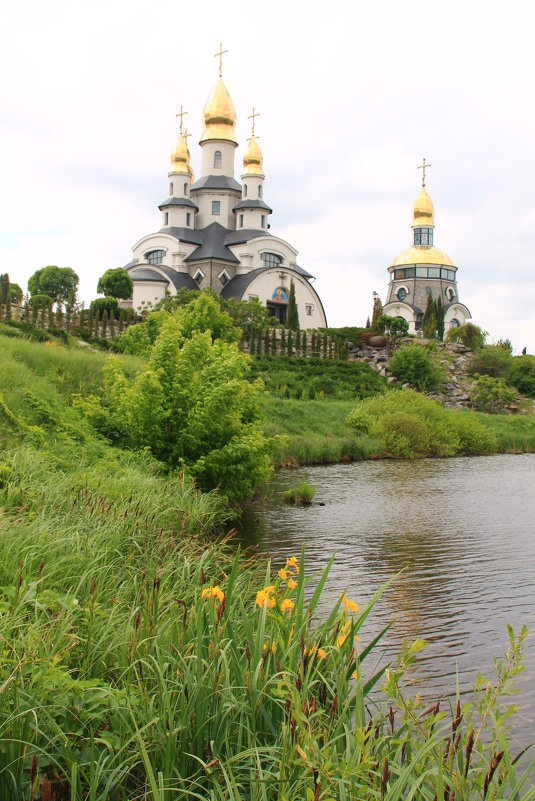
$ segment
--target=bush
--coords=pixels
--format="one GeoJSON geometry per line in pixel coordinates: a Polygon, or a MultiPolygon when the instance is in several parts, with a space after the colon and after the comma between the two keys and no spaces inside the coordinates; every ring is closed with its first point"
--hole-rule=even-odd
{"type": "Polygon", "coordinates": [[[507,381],[512,385],[520,392],[529,397],[535,398],[535,356],[531,355],[513,357],[507,376],[507,381]]]}
{"type": "Polygon", "coordinates": [[[30,308],[48,308],[50,304],[54,304],[54,299],[50,295],[39,293],[41,294],[36,294],[30,297],[28,303],[30,308]]]}
{"type": "Polygon", "coordinates": [[[103,298],[98,298],[90,302],[90,310],[92,314],[98,316],[99,320],[105,311],[109,315],[113,314],[116,319],[118,317],[119,309],[118,301],[112,297],[105,297],[103,298]]]}
{"type": "Polygon", "coordinates": [[[304,481],[301,481],[295,486],[284,491],[283,496],[284,501],[295,504],[310,505],[315,494],[315,488],[311,485],[304,481]]]}
{"type": "Polygon", "coordinates": [[[147,448],[159,459],[194,476],[205,491],[219,486],[223,493],[233,500],[242,500],[251,496],[257,486],[267,480],[270,473],[268,445],[261,431],[257,405],[261,386],[247,381],[249,358],[238,351],[237,344],[211,340],[210,332],[195,332],[184,343],[181,313],[167,315],[152,350],[148,364],[130,381],[125,377],[120,363],[112,357],[104,369],[104,395],[100,404],[93,397],[84,403],[86,411],[97,426],[112,426],[122,444],[137,448],[147,448]]]}
{"type": "Polygon", "coordinates": [[[500,414],[505,412],[507,407],[515,400],[515,393],[506,384],[502,379],[495,378],[488,376],[480,376],[476,382],[471,395],[471,401],[474,408],[480,411],[492,414],[500,414]]]}
{"type": "Polygon", "coordinates": [[[435,364],[429,351],[421,345],[413,344],[401,348],[393,355],[388,364],[389,372],[403,383],[407,383],[422,391],[436,389],[444,379],[443,370],[435,364]]]}
{"type": "Polygon", "coordinates": [[[500,345],[489,345],[483,347],[476,352],[468,367],[469,374],[474,375],[477,373],[481,375],[486,375],[494,377],[505,378],[510,369],[513,360],[510,352],[500,345]]]}
{"type": "Polygon", "coordinates": [[[449,329],[445,338],[447,342],[460,342],[473,350],[477,350],[485,345],[486,333],[479,327],[469,322],[461,326],[454,327],[449,329]]]}

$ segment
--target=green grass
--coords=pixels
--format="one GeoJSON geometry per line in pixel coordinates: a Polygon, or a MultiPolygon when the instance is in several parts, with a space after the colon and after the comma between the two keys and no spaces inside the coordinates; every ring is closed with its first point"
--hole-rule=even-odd
{"type": "Polygon", "coordinates": [[[305,505],[310,505],[315,494],[315,488],[311,485],[304,481],[300,481],[297,485],[286,490],[283,494],[283,499],[289,503],[305,505]]]}

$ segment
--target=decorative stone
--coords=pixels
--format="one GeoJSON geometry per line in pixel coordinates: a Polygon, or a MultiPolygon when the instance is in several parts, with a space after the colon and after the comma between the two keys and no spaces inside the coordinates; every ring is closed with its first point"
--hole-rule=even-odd
{"type": "Polygon", "coordinates": [[[369,340],[369,346],[376,348],[384,348],[386,345],[386,338],[381,335],[373,335],[369,340]]]}

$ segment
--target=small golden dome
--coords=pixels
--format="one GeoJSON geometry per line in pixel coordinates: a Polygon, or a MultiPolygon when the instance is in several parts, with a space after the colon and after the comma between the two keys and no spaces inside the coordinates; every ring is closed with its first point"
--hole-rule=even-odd
{"type": "MultiPolygon", "coordinates": [[[[434,246],[419,246],[412,247],[404,251],[395,258],[390,266],[394,267],[411,266],[416,264],[429,265],[440,265],[450,267],[454,266],[449,256],[434,246]]],[[[420,223],[420,225],[428,225],[428,223],[420,223]]]]}
{"type": "Polygon", "coordinates": [[[243,166],[244,168],[242,176],[253,175],[264,177],[263,170],[263,157],[254,134],[250,140],[243,157],[243,166]]]}
{"type": "Polygon", "coordinates": [[[200,142],[217,139],[229,141],[237,145],[234,130],[236,123],[236,114],[233,102],[221,78],[219,78],[204,107],[203,116],[204,130],[200,142]]]}
{"type": "Polygon", "coordinates": [[[193,173],[190,164],[190,155],[186,140],[181,132],[171,155],[171,164],[170,173],[181,173],[191,175],[193,181],[193,173]]]}
{"type": "Polygon", "coordinates": [[[432,201],[424,186],[422,188],[414,204],[413,211],[413,220],[412,227],[434,227],[434,209],[432,201]]]}

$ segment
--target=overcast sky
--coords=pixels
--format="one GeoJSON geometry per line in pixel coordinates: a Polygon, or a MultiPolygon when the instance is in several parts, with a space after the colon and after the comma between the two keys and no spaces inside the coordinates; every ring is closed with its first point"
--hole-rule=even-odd
{"type": "Polygon", "coordinates": [[[48,264],[73,267],[80,276],[80,295],[86,302],[95,297],[98,277],[108,268],[128,263],[133,243],[162,225],[158,205],[167,195],[169,158],[177,133],[176,112],[184,105],[194,171],[200,177],[201,110],[218,76],[215,54],[221,40],[229,52],[224,58],[223,77],[238,112],[236,174],[239,179],[252,105],[261,113],[255,126],[264,158],[265,198],[272,208],[271,231],[298,248],[298,263],[313,274],[331,325],[363,325],[371,310],[373,290],[385,300],[390,261],[411,243],[411,209],[420,187],[422,156],[431,164],[426,183],[435,207],[435,245],[448,254],[458,268],[459,296],[493,340],[510,335],[517,352],[525,345],[535,353],[535,214],[534,5],[529,1],[453,0],[423,3],[278,0],[259,2],[77,0],[20,1],[3,7],[0,58],[0,143],[2,159],[0,203],[0,269],[24,287],[33,271],[48,264]]]}

